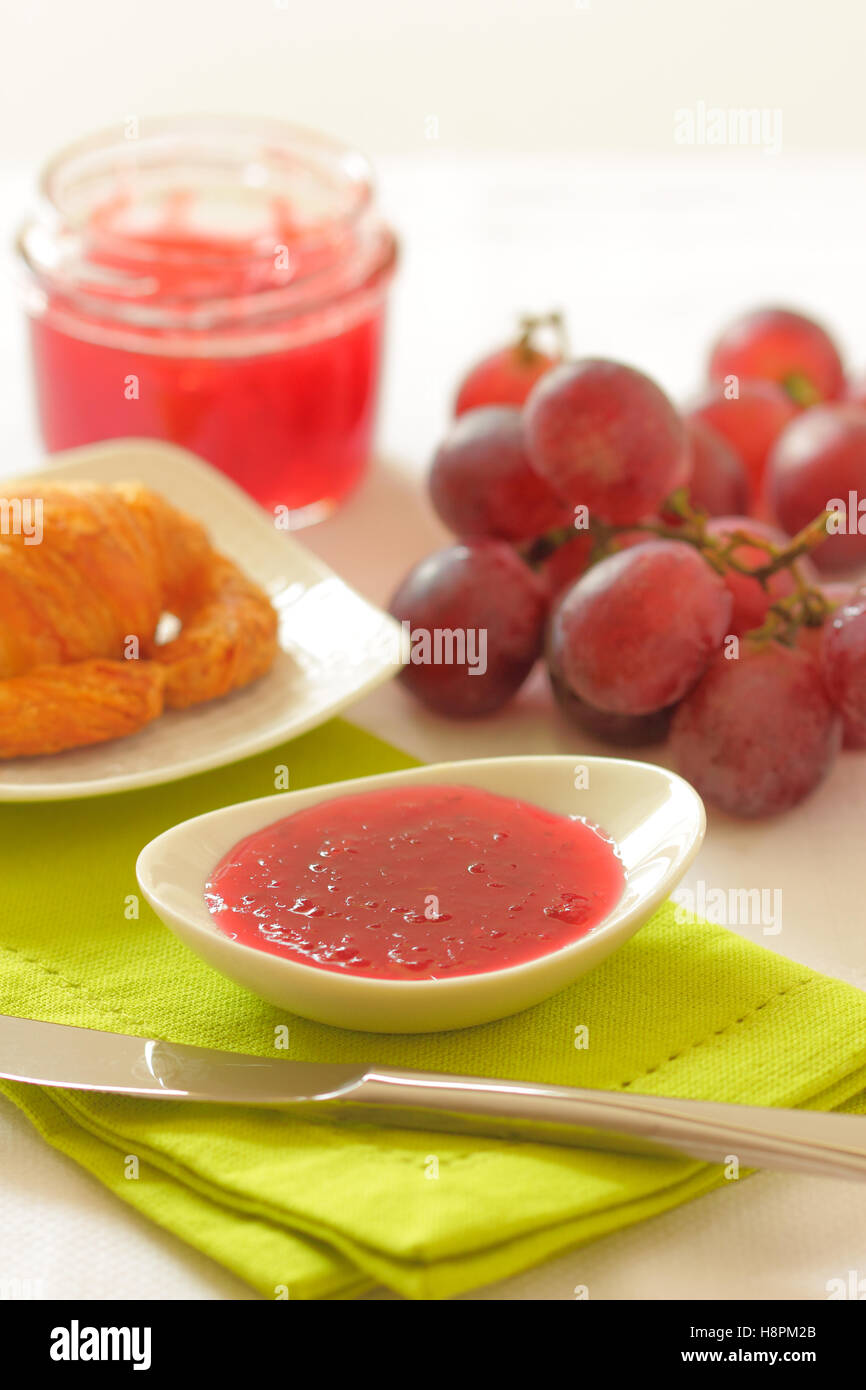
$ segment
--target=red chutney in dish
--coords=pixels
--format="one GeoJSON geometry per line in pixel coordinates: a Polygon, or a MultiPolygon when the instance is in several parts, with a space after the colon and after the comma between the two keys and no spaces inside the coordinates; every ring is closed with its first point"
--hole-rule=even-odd
{"type": "Polygon", "coordinates": [[[530,803],[459,785],[414,785],[338,797],[297,812],[240,841],[218,864],[206,886],[205,899],[219,929],[242,944],[326,970],[382,979],[426,980],[478,974],[535,960],[584,936],[607,915],[621,896],[626,876],[615,845],[602,831],[581,820],[559,816],[530,803]]]}

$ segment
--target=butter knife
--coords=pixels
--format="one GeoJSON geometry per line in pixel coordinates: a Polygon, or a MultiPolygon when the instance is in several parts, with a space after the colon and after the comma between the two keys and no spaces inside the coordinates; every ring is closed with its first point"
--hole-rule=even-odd
{"type": "Polygon", "coordinates": [[[848,1179],[866,1180],[866,1116],[770,1108],[471,1076],[451,1075],[364,1064],[330,1064],[260,1057],[0,1015],[0,1079],[55,1088],[101,1092],[155,1099],[284,1108],[307,1117],[484,1135],[658,1157],[687,1157],[714,1164],[783,1169],[848,1179]]]}

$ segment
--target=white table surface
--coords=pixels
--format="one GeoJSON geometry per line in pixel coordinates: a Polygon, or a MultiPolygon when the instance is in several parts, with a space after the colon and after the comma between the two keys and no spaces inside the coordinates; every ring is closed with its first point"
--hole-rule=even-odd
{"type": "MultiPolygon", "coordinates": [[[[444,534],[429,510],[420,479],[447,413],[451,391],[462,367],[507,336],[516,313],[562,307],[568,315],[575,352],[620,357],[649,371],[680,400],[699,386],[707,342],[717,327],[740,308],[773,301],[800,305],[833,323],[854,367],[866,364],[866,289],[862,270],[866,228],[866,163],[804,160],[719,150],[714,157],[683,152],[663,161],[536,159],[455,160],[432,145],[423,157],[382,161],[383,199],[404,240],[405,254],[395,293],[377,469],[359,496],[338,516],[303,536],[307,543],[368,596],[383,603],[411,562],[443,542],[444,534]]],[[[572,1299],[576,1285],[586,1285],[591,1298],[823,1299],[830,1279],[866,1276],[866,1189],[849,1183],[761,1173],[473,1296],[494,1299],[572,1299]]],[[[45,1297],[163,1299],[256,1297],[234,1277],[134,1214],[79,1168],[43,1143],[14,1107],[0,1101],[0,1275],[29,1282],[45,1297]]],[[[866,988],[866,914],[863,865],[866,786],[866,753],[843,755],[825,785],[804,805],[779,820],[745,825],[711,813],[708,838],[687,882],[703,879],[709,888],[781,889],[782,933],[766,938],[758,925],[733,928],[794,959],[866,988]]],[[[425,715],[394,685],[354,706],[352,719],[427,761],[520,752],[603,751],[553,715],[540,671],[508,710],[471,728],[425,715]]],[[[0,307],[0,474],[35,466],[41,456],[30,403],[23,341],[10,282],[0,307]]],[[[28,195],[29,171],[0,169],[0,229],[6,241],[28,195]]]]}

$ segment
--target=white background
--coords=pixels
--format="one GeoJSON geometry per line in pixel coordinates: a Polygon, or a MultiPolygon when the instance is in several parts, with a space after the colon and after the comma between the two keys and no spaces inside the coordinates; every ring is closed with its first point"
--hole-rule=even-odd
{"type": "MultiPolygon", "coordinates": [[[[401,235],[405,254],[394,296],[379,464],[365,491],[334,520],[306,535],[308,542],[369,596],[384,601],[409,563],[440,540],[418,479],[444,420],[456,376],[478,351],[498,342],[522,310],[566,309],[576,350],[622,357],[650,371],[681,400],[700,384],[707,339],[729,315],[753,303],[786,300],[829,319],[855,368],[866,366],[866,127],[861,90],[866,10],[857,0],[697,3],[693,0],[591,0],[591,5],[456,0],[273,5],[273,0],[83,0],[11,5],[5,0],[0,46],[0,233],[7,242],[28,201],[37,164],[52,149],[88,129],[164,111],[226,110],[280,116],[322,128],[364,146],[379,168],[383,200],[401,235]],[[782,110],[783,150],[682,147],[674,141],[674,112],[698,104],[782,110]]],[[[826,1280],[866,1274],[866,1205],[862,1187],[764,1174],[586,1249],[488,1293],[488,1297],[569,1299],[576,1284],[588,1284],[591,1297],[826,1297],[826,1280]]],[[[0,1181],[0,1273],[40,1281],[46,1297],[244,1297],[235,1280],[143,1222],[36,1138],[15,1111],[0,1109],[5,1161],[0,1181]]],[[[711,815],[708,840],[693,873],[710,886],[783,889],[783,933],[764,939],[759,926],[738,928],[763,944],[866,987],[866,919],[862,887],[866,756],[846,755],[811,801],[780,821],[745,826],[711,815]]],[[[592,747],[553,717],[540,673],[509,711],[470,730],[421,715],[397,687],[378,692],[352,716],[425,759],[592,747]]],[[[27,366],[11,280],[4,277],[0,307],[0,471],[21,471],[40,458],[28,396],[27,366]]]]}
{"type": "Polygon", "coordinates": [[[372,154],[417,151],[424,141],[424,117],[438,113],[443,147],[464,152],[560,150],[666,151],[670,146],[673,109],[703,100],[711,105],[783,108],[788,149],[863,149],[862,55],[866,38],[866,8],[855,0],[634,0],[277,0],[4,0],[1,98],[8,108],[0,148],[7,156],[41,157],[74,133],[141,113],[235,109],[293,118],[353,139],[372,154]]]}

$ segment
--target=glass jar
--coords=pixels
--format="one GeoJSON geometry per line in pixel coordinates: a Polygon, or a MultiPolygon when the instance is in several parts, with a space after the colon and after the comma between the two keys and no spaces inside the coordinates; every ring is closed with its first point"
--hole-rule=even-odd
{"type": "Polygon", "coordinates": [[[42,434],[50,451],[123,436],[153,437],[181,444],[213,463],[270,510],[282,509],[289,525],[306,525],[331,511],[359,481],[369,460],[377,394],[386,292],[395,266],[396,240],[375,210],[369,166],[359,154],[319,135],[277,122],[205,117],[156,120],[90,137],[66,149],[49,163],[40,180],[41,208],[18,236],[42,434]]]}

